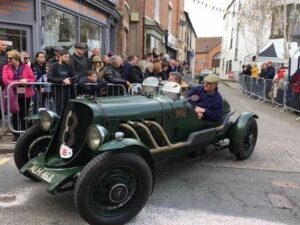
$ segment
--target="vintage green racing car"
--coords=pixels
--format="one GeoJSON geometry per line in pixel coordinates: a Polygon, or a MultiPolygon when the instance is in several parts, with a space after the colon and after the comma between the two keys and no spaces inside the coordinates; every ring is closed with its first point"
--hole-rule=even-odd
{"type": "Polygon", "coordinates": [[[234,122],[230,118],[233,113],[230,109],[228,102],[224,99],[224,113],[222,122],[215,123],[197,119],[196,113],[186,97],[180,96],[180,88],[178,84],[170,82],[159,88],[158,80],[151,78],[144,81],[140,94],[134,95],[95,98],[86,97],[70,100],[66,105],[60,118],[53,112],[43,109],[39,111],[39,123],[27,130],[19,139],[16,145],[14,159],[17,167],[23,175],[32,179],[48,183],[48,192],[55,194],[74,189],[74,202],[80,214],[84,220],[91,224],[113,225],[126,223],[138,214],[145,205],[154,188],[156,163],[161,160],[202,151],[209,146],[227,149],[240,161],[249,158],[254,150],[257,138],[257,132],[256,114],[251,112],[244,112],[234,122]],[[222,140],[227,140],[227,144],[219,145],[222,140]]]}

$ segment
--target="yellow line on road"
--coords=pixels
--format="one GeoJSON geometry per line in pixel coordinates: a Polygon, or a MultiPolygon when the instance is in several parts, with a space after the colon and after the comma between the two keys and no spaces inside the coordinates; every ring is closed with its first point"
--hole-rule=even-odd
{"type": "Polygon", "coordinates": [[[5,164],[6,163],[11,159],[9,158],[3,158],[1,159],[0,160],[0,166],[5,164]]]}

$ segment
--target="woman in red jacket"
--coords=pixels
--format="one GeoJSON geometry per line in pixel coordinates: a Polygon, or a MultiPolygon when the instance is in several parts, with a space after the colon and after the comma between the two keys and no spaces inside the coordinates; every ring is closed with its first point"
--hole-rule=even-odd
{"type": "MultiPolygon", "coordinates": [[[[24,118],[28,113],[29,108],[31,99],[34,93],[32,87],[29,85],[25,85],[29,82],[35,82],[36,79],[32,70],[28,65],[22,63],[21,58],[21,54],[15,50],[7,52],[8,64],[3,67],[3,82],[5,87],[8,87],[12,83],[18,83],[23,85],[14,86],[17,88],[17,97],[20,110],[21,111],[12,113],[12,117],[13,125],[14,130],[22,130],[26,129],[24,118]]],[[[16,142],[19,136],[19,133],[14,133],[14,138],[12,142],[16,142]]]]}

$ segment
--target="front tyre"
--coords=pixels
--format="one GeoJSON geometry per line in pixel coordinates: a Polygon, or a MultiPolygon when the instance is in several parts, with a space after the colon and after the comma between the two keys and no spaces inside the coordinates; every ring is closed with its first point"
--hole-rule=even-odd
{"type": "Polygon", "coordinates": [[[152,173],[147,163],[138,155],[130,153],[117,153],[105,152],[95,158],[85,166],[81,172],[75,185],[74,198],[75,204],[83,219],[90,224],[113,225],[123,224],[127,222],[137,215],[142,210],[148,199],[152,190],[152,173]]]}
{"type": "Polygon", "coordinates": [[[239,160],[244,160],[249,158],[254,150],[256,144],[258,131],[256,120],[254,118],[250,118],[247,122],[246,124],[241,130],[238,137],[232,137],[229,144],[229,151],[235,154],[236,158],[239,160]]]}
{"type": "MultiPolygon", "coordinates": [[[[27,162],[42,152],[45,152],[49,143],[50,143],[51,137],[49,132],[42,131],[38,125],[37,125],[30,128],[22,135],[20,137],[15,146],[14,159],[16,167],[20,170],[27,162]]],[[[36,178],[27,173],[23,174],[29,178],[33,180],[37,180],[36,178]]]]}

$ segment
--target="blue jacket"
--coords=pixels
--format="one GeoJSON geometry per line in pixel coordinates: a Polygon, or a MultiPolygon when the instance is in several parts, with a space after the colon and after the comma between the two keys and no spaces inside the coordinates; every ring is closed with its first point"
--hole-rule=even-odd
{"type": "Polygon", "coordinates": [[[189,97],[193,95],[197,95],[201,98],[199,100],[195,102],[190,100],[189,101],[194,108],[198,106],[203,108],[205,109],[205,113],[204,114],[203,119],[213,122],[221,121],[223,113],[223,101],[222,97],[218,91],[217,89],[212,95],[207,94],[202,85],[201,86],[197,86],[193,88],[192,89],[189,93],[188,96],[189,97]]]}
{"type": "Polygon", "coordinates": [[[271,66],[267,68],[267,71],[265,77],[267,79],[273,79],[275,75],[275,69],[273,65],[271,65],[271,66]]]}

